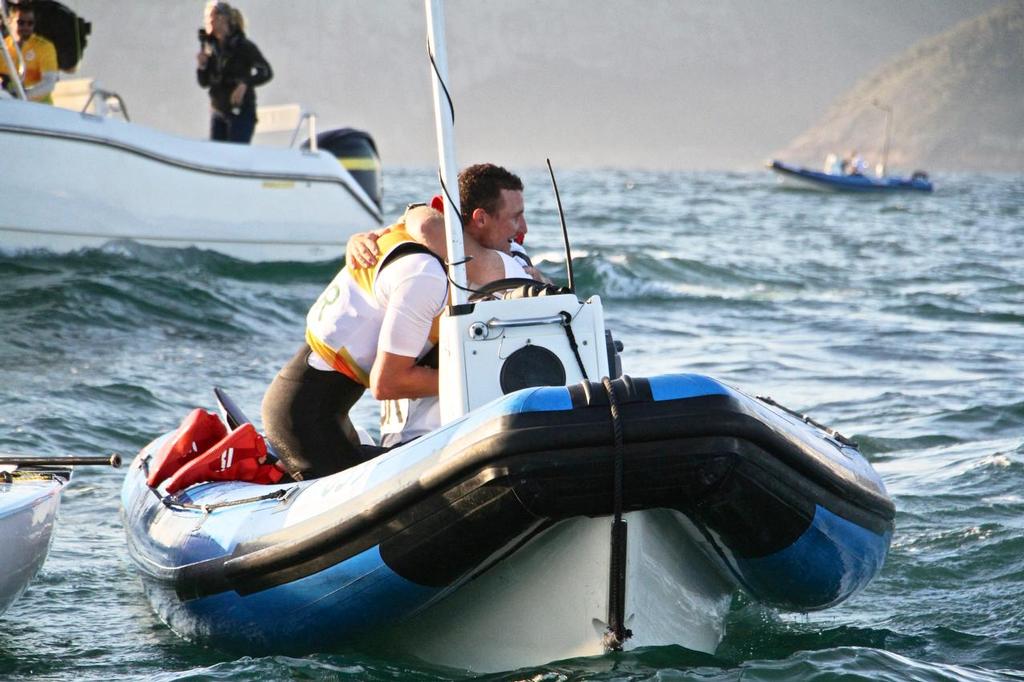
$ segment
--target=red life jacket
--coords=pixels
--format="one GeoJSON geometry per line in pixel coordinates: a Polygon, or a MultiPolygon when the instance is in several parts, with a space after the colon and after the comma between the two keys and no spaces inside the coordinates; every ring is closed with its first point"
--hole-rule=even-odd
{"type": "Polygon", "coordinates": [[[231,480],[267,484],[279,482],[284,473],[266,460],[267,453],[266,442],[251,423],[245,423],[230,432],[216,414],[197,408],[187,415],[174,436],[165,442],[152,460],[147,484],[154,488],[167,481],[165,489],[169,495],[196,483],[217,480],[231,480]]]}

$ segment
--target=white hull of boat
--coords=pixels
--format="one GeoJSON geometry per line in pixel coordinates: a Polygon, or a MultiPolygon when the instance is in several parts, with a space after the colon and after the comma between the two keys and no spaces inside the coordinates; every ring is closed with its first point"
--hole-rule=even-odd
{"type": "Polygon", "coordinates": [[[4,547],[0,555],[0,613],[4,612],[24,591],[44,562],[49,550],[53,528],[60,501],[60,494],[65,482],[62,478],[48,478],[36,480],[19,480],[15,478],[14,482],[0,484],[0,537],[4,538],[4,547]]]}
{"type": "Polygon", "coordinates": [[[320,260],[342,257],[348,236],[380,225],[380,213],[374,202],[330,153],[221,143],[180,138],[130,123],[17,100],[0,100],[0,170],[5,180],[0,186],[0,246],[5,250],[45,249],[61,253],[127,239],[154,246],[177,247],[195,246],[251,261],[320,260]]]}
{"type": "MultiPolygon", "coordinates": [[[[495,672],[571,658],[604,654],[608,615],[611,518],[567,520],[548,530],[453,594],[443,596],[381,637],[385,645],[436,664],[482,672],[495,672]]],[[[624,514],[628,527],[624,624],[632,634],[623,645],[626,650],[649,646],[680,645],[692,650],[713,653],[724,635],[724,623],[734,586],[726,583],[695,542],[686,517],[668,509],[624,514]]]]}

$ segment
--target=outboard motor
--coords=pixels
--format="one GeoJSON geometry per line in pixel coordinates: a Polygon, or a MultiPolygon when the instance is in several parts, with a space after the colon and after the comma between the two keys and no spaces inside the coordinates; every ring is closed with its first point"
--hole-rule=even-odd
{"type": "MultiPolygon", "coordinates": [[[[382,174],[380,160],[374,140],[369,133],[351,128],[343,128],[326,131],[317,135],[317,147],[327,151],[335,156],[374,202],[378,208],[382,210],[382,174]]],[[[304,150],[310,148],[307,140],[303,145],[304,150]]]]}

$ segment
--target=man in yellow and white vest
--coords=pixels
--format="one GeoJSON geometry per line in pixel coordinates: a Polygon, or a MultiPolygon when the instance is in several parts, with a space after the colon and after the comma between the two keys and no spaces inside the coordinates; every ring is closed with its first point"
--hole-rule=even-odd
{"type": "MultiPolygon", "coordinates": [[[[375,242],[380,255],[374,268],[360,268],[350,261],[321,294],[307,314],[306,344],[279,372],[265,394],[262,407],[263,425],[286,470],[297,480],[328,475],[352,466],[378,454],[382,449],[360,446],[347,413],[368,387],[377,400],[437,396],[439,372],[418,362],[437,342],[437,321],[447,302],[448,278],[440,258],[414,240],[406,225],[436,219],[436,212],[424,206],[407,211],[402,220],[379,234],[375,242]]],[[[511,190],[519,208],[510,219],[491,218],[475,235],[478,242],[489,248],[506,248],[524,221],[522,207],[522,183],[502,168],[492,181],[517,184],[519,190],[511,190]]]]}
{"type": "MultiPolygon", "coordinates": [[[[12,64],[19,66],[18,54],[19,50],[24,68],[21,77],[26,96],[30,100],[43,103],[52,104],[51,94],[59,78],[56,49],[53,43],[35,32],[36,14],[30,7],[15,7],[11,13],[11,35],[6,38],[4,46],[10,56],[12,64]],[[17,51],[15,47],[15,37],[17,41],[17,51]]],[[[0,58],[0,76],[13,77],[8,72],[6,60],[0,58]]]]}

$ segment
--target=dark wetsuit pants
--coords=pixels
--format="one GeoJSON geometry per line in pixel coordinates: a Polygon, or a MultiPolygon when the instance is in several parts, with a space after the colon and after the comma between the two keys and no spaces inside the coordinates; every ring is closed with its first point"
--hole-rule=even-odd
{"type": "Polygon", "coordinates": [[[360,463],[380,453],[383,449],[361,446],[348,415],[349,411],[363,393],[366,387],[335,371],[323,371],[309,366],[307,360],[312,350],[304,344],[297,354],[278,372],[263,398],[262,419],[266,434],[289,473],[296,479],[310,479],[335,473],[360,463]]]}
{"type": "Polygon", "coordinates": [[[211,111],[210,126],[210,140],[219,141],[250,144],[257,121],[255,102],[242,105],[238,110],[227,114],[215,110],[211,111]]]}

